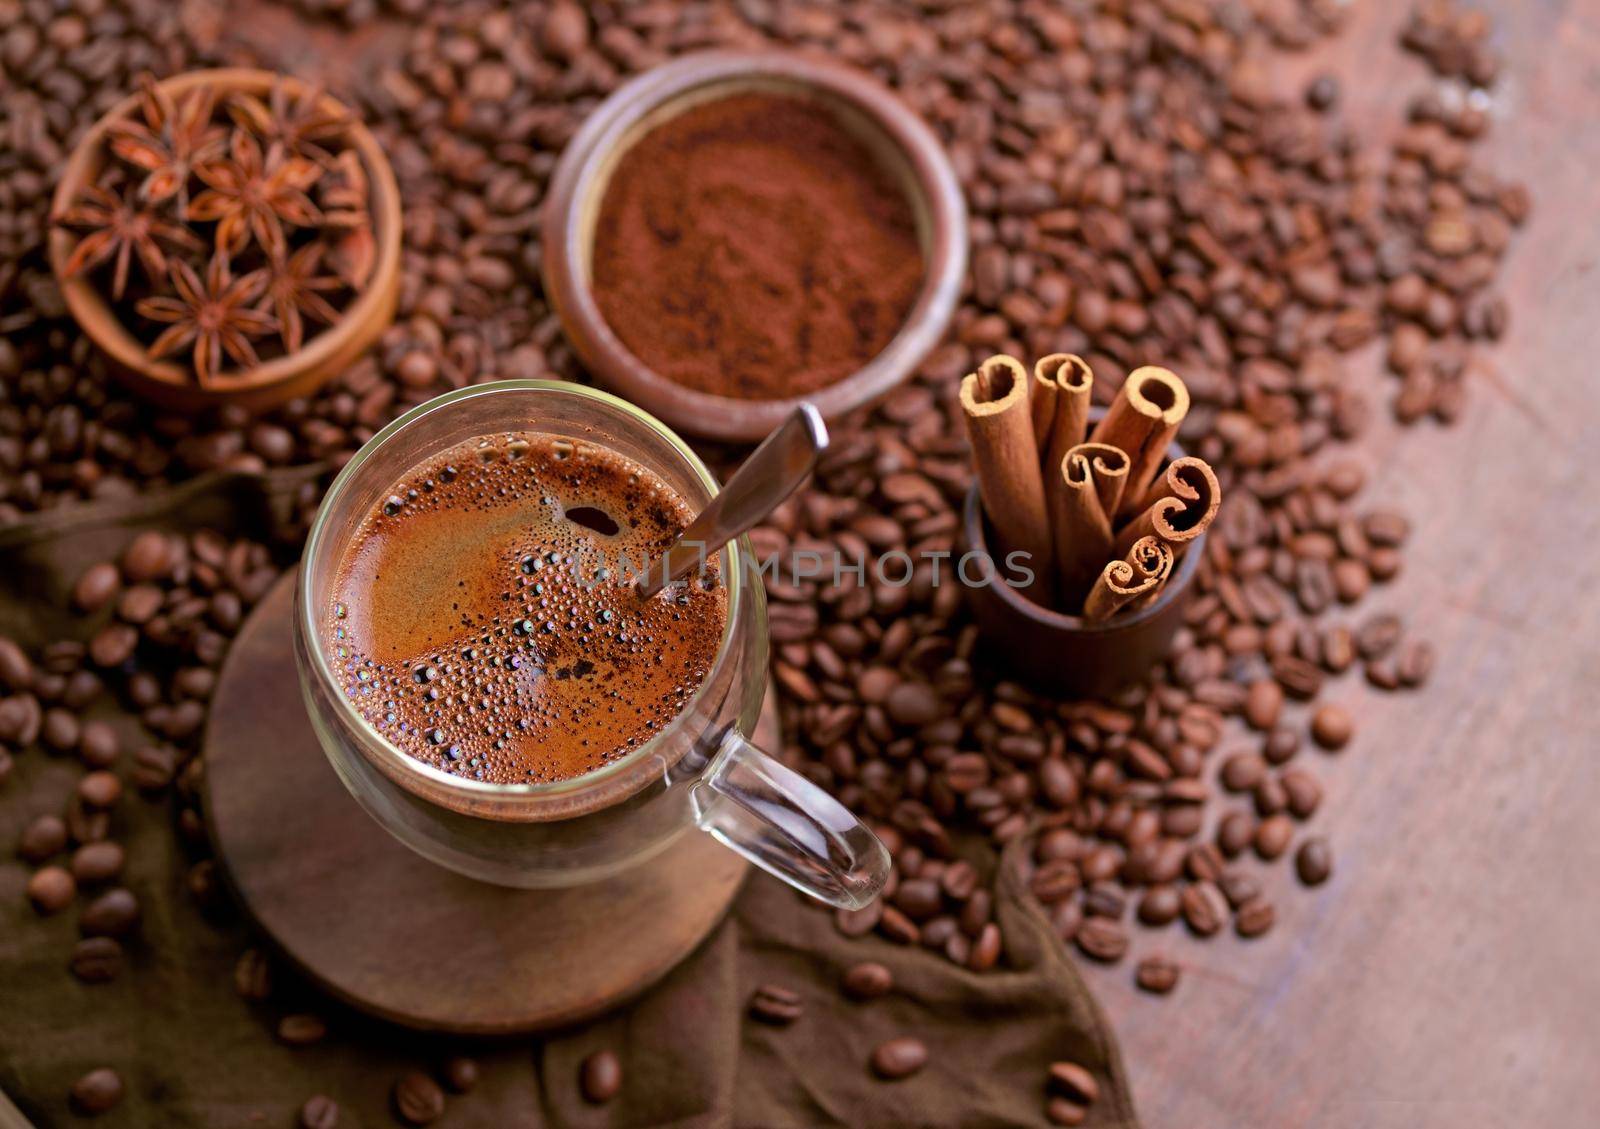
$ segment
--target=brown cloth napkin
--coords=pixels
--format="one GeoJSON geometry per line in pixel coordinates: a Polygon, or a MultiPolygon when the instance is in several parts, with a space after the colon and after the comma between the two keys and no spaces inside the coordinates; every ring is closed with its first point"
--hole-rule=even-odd
{"type": "MultiPolygon", "coordinates": [[[[127,883],[143,904],[143,922],[122,975],[109,984],[84,985],[66,967],[77,932],[75,911],[39,919],[23,895],[30,870],[10,849],[32,817],[64,809],[82,770],[75,760],[36,749],[17,754],[16,771],[0,789],[0,1089],[39,1127],[88,1123],[68,1110],[71,1081],[97,1066],[117,1068],[128,1089],[122,1104],[92,1124],[170,1129],[293,1126],[304,1099],[321,1092],[340,1103],[340,1128],[399,1125],[389,1102],[392,1083],[406,1069],[432,1070],[450,1054],[471,1054],[484,1069],[470,1094],[451,1097],[437,1125],[501,1127],[970,1127],[1044,1125],[1047,1065],[1068,1058],[1092,1069],[1103,1089],[1085,1124],[1093,1129],[1138,1129],[1120,1057],[1108,1024],[1042,913],[1004,862],[995,908],[1006,939],[1001,968],[981,975],[956,968],[941,956],[872,937],[852,941],[837,933],[829,916],[766,875],[752,875],[729,917],[694,954],[640,1000],[600,1021],[542,1038],[478,1041],[405,1032],[341,1007],[281,972],[271,1001],[247,1004],[232,989],[232,969],[239,952],[258,941],[239,913],[205,916],[183,885],[190,859],[172,831],[169,804],[129,795],[115,813],[112,835],[129,849],[127,883]],[[872,1078],[865,1063],[876,1044],[907,1033],[926,1041],[931,1060],[918,1075],[891,1084],[872,1078]],[[586,1104],[575,1085],[581,1059],[602,1047],[616,1051],[624,1067],[624,1089],[605,1107],[586,1104]],[[745,1014],[750,994],[763,983],[780,983],[804,996],[804,1016],[786,1028],[765,1027],[745,1014]],[[892,968],[896,991],[868,1004],[847,1001],[836,986],[845,968],[867,958],[892,968]],[[272,1035],[280,1016],[309,1009],[329,1020],[329,1036],[316,1046],[290,1049],[272,1035]]],[[[0,631],[30,649],[84,630],[66,610],[66,592],[83,567],[116,554],[137,529],[209,529],[266,539],[286,518],[292,493],[317,472],[307,469],[264,476],[213,475],[155,495],[61,509],[0,532],[0,631]]],[[[128,748],[141,737],[108,695],[97,711],[120,725],[128,748]]]]}

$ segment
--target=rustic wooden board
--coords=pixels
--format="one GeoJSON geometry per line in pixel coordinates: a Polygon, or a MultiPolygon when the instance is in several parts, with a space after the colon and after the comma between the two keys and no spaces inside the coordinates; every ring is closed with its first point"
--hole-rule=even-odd
{"type": "MultiPolygon", "coordinates": [[[[1139,994],[1127,967],[1089,972],[1121,1038],[1141,1115],[1150,1129],[1446,1129],[1475,1124],[1511,1129],[1565,1129],[1600,1124],[1600,895],[1600,509],[1586,465],[1600,455],[1600,387],[1589,358],[1600,344],[1600,224],[1600,10],[1591,2],[1491,3],[1507,64],[1486,149],[1502,172],[1527,181],[1535,193],[1535,216],[1519,235],[1501,283],[1513,306],[1510,336],[1492,356],[1502,380],[1473,386],[1468,414],[1457,428],[1379,426],[1359,450],[1373,474],[1368,496],[1386,495],[1414,519],[1403,577],[1365,602],[1364,610],[1393,609],[1440,648],[1437,673],[1422,693],[1382,695],[1351,676],[1324,693],[1351,705],[1362,724],[1350,749],[1317,765],[1329,793],[1312,826],[1333,840],[1336,876],[1317,892],[1298,888],[1284,863],[1267,880],[1280,909],[1277,928],[1263,940],[1194,942],[1176,929],[1153,944],[1184,962],[1185,979],[1171,999],[1139,994]]],[[[1411,4],[1357,5],[1341,39],[1296,64],[1302,75],[1328,70],[1341,77],[1345,112],[1375,126],[1396,126],[1406,96],[1427,83],[1422,65],[1398,51],[1394,35],[1411,4]]],[[[1355,369],[1385,409],[1396,385],[1373,360],[1355,369]]]]}
{"type": "Polygon", "coordinates": [[[604,882],[563,890],[518,891],[480,883],[434,865],[403,846],[361,809],[328,765],[303,709],[292,655],[293,572],[264,599],[235,642],[216,692],[206,744],[207,819],[219,860],[246,910],[285,955],[332,995],[374,1014],[408,1026],[460,1033],[502,1033],[553,1028],[603,1012],[654,983],[698,944],[724,916],[748,868],[741,858],[693,829],[653,859],[604,882]]]}

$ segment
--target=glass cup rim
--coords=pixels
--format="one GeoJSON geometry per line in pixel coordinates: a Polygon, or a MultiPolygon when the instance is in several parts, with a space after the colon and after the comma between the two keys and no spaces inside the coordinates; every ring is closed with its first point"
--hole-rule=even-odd
{"type": "Polygon", "coordinates": [[[702,684],[667,725],[627,755],[581,775],[557,781],[511,784],[472,780],[446,772],[407,755],[382,736],[351,703],[333,672],[321,643],[312,591],[312,562],[316,559],[333,502],[356,481],[363,466],[389,441],[405,429],[442,410],[480,396],[514,392],[563,393],[587,400],[643,424],[680,456],[710,497],[719,492],[721,485],[688,443],[653,415],[625,400],[602,390],[567,382],[530,379],[510,379],[469,386],[439,395],[407,411],[374,434],[341,469],[327,489],[308,532],[297,578],[296,623],[315,676],[322,683],[344,723],[365,737],[366,751],[381,757],[380,768],[411,790],[406,778],[414,776],[469,803],[544,799],[569,801],[587,791],[602,788],[648,758],[679,733],[708,687],[717,684],[732,654],[743,590],[741,538],[728,544],[724,582],[728,593],[727,615],[715,659],[702,684]]]}

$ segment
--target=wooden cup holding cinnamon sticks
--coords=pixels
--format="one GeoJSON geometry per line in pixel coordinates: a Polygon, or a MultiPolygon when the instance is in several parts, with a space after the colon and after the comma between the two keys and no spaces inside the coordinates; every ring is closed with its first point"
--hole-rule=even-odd
{"type": "Polygon", "coordinates": [[[980,630],[980,660],[997,665],[1025,684],[1065,697],[1107,697],[1139,680],[1166,655],[1183,621],[1203,555],[1203,533],[1179,559],[1149,604],[1124,608],[1097,622],[1080,615],[1068,615],[1037,604],[1024,591],[1006,586],[1000,557],[992,555],[989,527],[976,486],[963,507],[958,552],[976,554],[975,583],[963,584],[963,594],[980,630]]]}

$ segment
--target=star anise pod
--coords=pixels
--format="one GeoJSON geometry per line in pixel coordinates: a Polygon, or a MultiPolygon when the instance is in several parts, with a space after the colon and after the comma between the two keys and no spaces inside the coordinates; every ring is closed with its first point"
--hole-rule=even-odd
{"type": "Polygon", "coordinates": [[[196,174],[209,187],[191,202],[185,215],[191,220],[216,221],[216,249],[235,255],[243,251],[252,235],[271,259],[283,258],[288,248],[283,225],[312,226],[321,222],[321,212],[306,193],[323,172],[315,162],[287,154],[281,145],[274,144],[263,157],[261,146],[246,130],[236,129],[231,138],[229,159],[210,162],[197,167],[196,174]]]}
{"type": "Polygon", "coordinates": [[[68,279],[110,260],[115,260],[110,293],[113,300],[120,300],[125,292],[131,258],[136,254],[149,280],[158,282],[168,274],[167,259],[161,242],[199,252],[204,244],[181,224],[170,222],[136,202],[134,193],[119,194],[98,184],[85,187],[81,198],[54,220],[57,224],[85,232],[62,268],[68,279]]]}
{"type": "Polygon", "coordinates": [[[332,325],[341,313],[322,296],[324,292],[343,289],[345,284],[338,277],[317,275],[324,249],[320,243],[311,243],[298,250],[285,261],[276,262],[268,268],[270,280],[267,286],[263,305],[270,303],[275,313],[281,339],[287,352],[292,353],[299,349],[304,339],[304,318],[309,317],[325,325],[332,325]]]}
{"type": "Polygon", "coordinates": [[[277,327],[273,317],[250,306],[261,294],[268,282],[266,271],[258,270],[234,279],[226,253],[213,254],[203,281],[185,261],[173,259],[168,276],[177,297],[155,296],[139,300],[135,310],[151,320],[170,324],[146,350],[151,358],[160,358],[192,344],[195,375],[203,387],[215,383],[225,353],[246,371],[259,365],[261,361],[250,339],[267,335],[277,327]]]}
{"type": "Polygon", "coordinates": [[[117,157],[148,172],[138,191],[141,199],[152,204],[176,197],[181,206],[187,196],[187,179],[197,166],[221,154],[227,131],[211,122],[216,93],[210,86],[197,86],[176,101],[147,74],[142,79],[140,109],[144,120],[122,119],[108,124],[108,147],[117,157]]]}
{"type": "Polygon", "coordinates": [[[291,96],[285,82],[280,78],[274,82],[266,102],[253,94],[235,93],[228,98],[226,109],[235,122],[268,144],[281,144],[291,153],[308,156],[324,162],[331,160],[331,154],[317,142],[338,138],[348,129],[353,119],[349,110],[326,96],[319,86],[303,86],[297,95],[291,96]]]}

